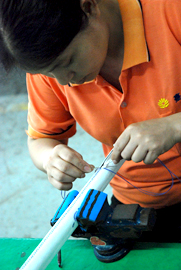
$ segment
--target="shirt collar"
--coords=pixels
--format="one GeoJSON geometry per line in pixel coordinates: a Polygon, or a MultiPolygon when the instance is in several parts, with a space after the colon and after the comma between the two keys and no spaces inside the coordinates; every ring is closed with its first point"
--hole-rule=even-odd
{"type": "Polygon", "coordinates": [[[122,70],[124,70],[136,65],[146,62],[149,62],[149,54],[146,41],[144,29],[142,10],[140,1],[136,0],[118,0],[118,1],[120,8],[123,23],[124,39],[124,57],[122,70]]]}

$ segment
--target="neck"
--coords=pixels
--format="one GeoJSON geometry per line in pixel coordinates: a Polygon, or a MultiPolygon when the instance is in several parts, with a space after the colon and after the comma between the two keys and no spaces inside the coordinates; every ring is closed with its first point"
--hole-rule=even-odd
{"type": "Polygon", "coordinates": [[[101,8],[103,12],[105,21],[106,21],[109,31],[109,40],[106,61],[118,61],[123,62],[124,50],[124,40],[123,27],[120,9],[119,4],[117,0],[105,0],[100,2],[101,8]]]}
{"type": "Polygon", "coordinates": [[[105,14],[107,23],[108,24],[109,34],[109,39],[108,54],[107,52],[108,57],[115,58],[121,57],[124,47],[124,40],[123,27],[120,9],[119,4],[117,0],[106,0],[101,2],[104,2],[104,6],[106,1],[106,7],[108,14],[105,14]],[[111,13],[110,11],[111,9],[111,13]]]}
{"type": "Polygon", "coordinates": [[[121,72],[123,62],[124,52],[124,38],[122,21],[120,9],[119,5],[117,0],[106,0],[104,1],[104,6],[103,8],[107,10],[109,14],[107,14],[105,10],[105,16],[109,31],[109,41],[107,55],[103,66],[100,72],[100,74],[111,73],[110,76],[114,76],[117,80],[121,72]]]}

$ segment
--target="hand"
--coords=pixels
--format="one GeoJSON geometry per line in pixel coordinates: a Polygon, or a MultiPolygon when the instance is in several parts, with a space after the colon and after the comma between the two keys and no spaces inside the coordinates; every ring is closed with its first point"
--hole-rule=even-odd
{"type": "Polygon", "coordinates": [[[47,173],[50,183],[55,187],[60,190],[67,190],[71,189],[76,178],[81,178],[85,177],[85,173],[87,173],[91,172],[94,168],[94,166],[89,164],[83,160],[82,156],[77,152],[66,145],[62,144],[58,144],[60,145],[55,146],[52,151],[50,156],[49,156],[48,160],[45,161],[43,166],[47,173]]]}
{"type": "Polygon", "coordinates": [[[128,160],[132,160],[135,162],[139,162],[143,161],[146,164],[152,164],[156,159],[160,155],[167,151],[174,146],[177,142],[175,138],[175,134],[176,132],[173,127],[174,126],[171,120],[171,117],[167,117],[163,118],[155,119],[132,124],[126,128],[124,132],[120,136],[115,143],[112,155],[112,159],[116,164],[122,158],[128,160]]]}

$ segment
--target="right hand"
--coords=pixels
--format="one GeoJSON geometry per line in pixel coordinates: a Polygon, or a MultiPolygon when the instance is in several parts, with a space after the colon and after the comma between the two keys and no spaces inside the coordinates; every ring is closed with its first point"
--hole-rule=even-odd
{"type": "Polygon", "coordinates": [[[45,170],[47,173],[49,182],[56,188],[60,190],[69,190],[71,189],[76,178],[81,178],[85,177],[85,173],[89,173],[89,172],[93,171],[94,167],[95,166],[91,165],[84,161],[82,156],[77,152],[71,148],[66,145],[62,144],[59,144],[53,148],[49,157],[44,163],[43,166],[45,170]]]}

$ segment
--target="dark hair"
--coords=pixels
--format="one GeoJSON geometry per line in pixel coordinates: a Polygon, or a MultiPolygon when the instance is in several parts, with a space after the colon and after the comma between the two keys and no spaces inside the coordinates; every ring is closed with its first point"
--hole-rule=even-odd
{"type": "Polygon", "coordinates": [[[30,69],[42,68],[53,61],[69,44],[78,32],[82,29],[86,27],[88,19],[80,7],[80,0],[5,0],[1,0],[0,7],[0,58],[1,62],[7,71],[16,65],[26,69],[26,68],[30,69]]]}

